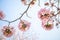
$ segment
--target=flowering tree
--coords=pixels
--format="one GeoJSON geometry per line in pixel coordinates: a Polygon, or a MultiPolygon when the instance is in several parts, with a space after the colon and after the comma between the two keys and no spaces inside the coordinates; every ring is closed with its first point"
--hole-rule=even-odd
{"type": "MultiPolygon", "coordinates": [[[[44,4],[45,7],[40,9],[40,10],[38,11],[38,13],[37,13],[38,15],[37,15],[39,19],[40,20],[42,21],[42,28],[49,31],[54,28],[54,23],[56,21],[56,24],[55,24],[58,29],[58,27],[57,27],[60,24],[60,22],[58,18],[56,18],[58,15],[60,15],[59,0],[49,0],[49,2],[46,2],[44,4]],[[53,7],[55,7],[56,8],[57,12],[53,11],[53,7]],[[55,2],[57,2],[57,5],[55,5],[55,2]],[[47,7],[50,7],[48,10],[47,7]],[[52,10],[49,9],[51,8],[52,10]],[[55,13],[57,13],[55,14],[55,13]],[[58,5],[58,6],[57,5],[58,5]]],[[[22,18],[24,16],[25,13],[28,18],[31,18],[28,16],[27,12],[31,6],[34,6],[34,4],[36,3],[36,1],[38,1],[38,5],[39,7],[42,6],[40,5],[40,0],[21,0],[22,3],[24,6],[28,6],[27,9],[22,13],[21,16],[16,19],[12,21],[4,20],[5,16],[6,16],[2,10],[0,10],[0,19],[1,21],[4,21],[8,23],[8,26],[5,25],[5,26],[3,26],[2,32],[5,37],[11,37],[15,33],[14,27],[13,26],[12,27],[9,25],[14,22],[20,20],[20,22],[19,21],[18,28],[19,28],[19,30],[23,31],[24,32],[27,31],[30,27],[31,23],[24,19],[24,20],[22,18]]],[[[3,40],[3,39],[2,40],[3,40]]]]}

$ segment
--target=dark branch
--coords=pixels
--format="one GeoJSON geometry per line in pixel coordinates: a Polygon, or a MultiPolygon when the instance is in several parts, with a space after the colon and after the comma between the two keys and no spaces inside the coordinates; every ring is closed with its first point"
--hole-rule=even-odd
{"type": "Polygon", "coordinates": [[[16,21],[22,18],[23,16],[28,10],[30,6],[30,3],[27,8],[20,17],[10,22],[11,23],[16,21]]]}
{"type": "Polygon", "coordinates": [[[0,20],[3,21],[10,23],[9,22],[11,21],[5,20],[0,20]]]}

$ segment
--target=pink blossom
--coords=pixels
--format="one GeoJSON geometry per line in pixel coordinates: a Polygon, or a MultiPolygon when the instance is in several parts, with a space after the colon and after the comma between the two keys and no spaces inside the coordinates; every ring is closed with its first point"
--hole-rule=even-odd
{"type": "Polygon", "coordinates": [[[51,16],[50,12],[51,11],[45,8],[42,9],[40,9],[40,12],[39,10],[38,15],[39,19],[49,19],[50,15],[51,16]]]}
{"type": "Polygon", "coordinates": [[[4,12],[0,10],[0,19],[2,19],[6,16],[2,13],[4,12]]]}
{"type": "Polygon", "coordinates": [[[11,37],[14,33],[14,28],[10,26],[9,27],[7,26],[3,26],[3,27],[2,31],[4,36],[9,37],[11,37]]]}
{"type": "Polygon", "coordinates": [[[26,0],[21,0],[21,1],[25,6],[26,4],[26,0]]]}
{"type": "Polygon", "coordinates": [[[19,26],[18,26],[21,31],[25,31],[29,29],[30,25],[30,22],[29,22],[25,20],[21,20],[19,23],[19,26]]]}
{"type": "Polygon", "coordinates": [[[45,19],[43,20],[42,21],[42,26],[45,30],[49,30],[53,29],[53,22],[54,21],[45,19]]]}

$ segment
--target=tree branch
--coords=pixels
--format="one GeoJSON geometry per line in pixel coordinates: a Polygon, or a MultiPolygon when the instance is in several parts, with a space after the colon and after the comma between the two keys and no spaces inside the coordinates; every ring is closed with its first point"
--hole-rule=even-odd
{"type": "Polygon", "coordinates": [[[28,10],[30,6],[30,3],[27,8],[20,17],[10,22],[11,23],[16,21],[22,18],[23,16],[28,10]]]}

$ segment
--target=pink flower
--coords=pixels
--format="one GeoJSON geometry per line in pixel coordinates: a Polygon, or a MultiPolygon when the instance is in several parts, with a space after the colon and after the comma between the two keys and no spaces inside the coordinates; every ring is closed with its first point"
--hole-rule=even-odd
{"type": "Polygon", "coordinates": [[[9,26],[8,28],[8,26],[4,26],[2,30],[4,36],[9,37],[11,37],[14,33],[14,28],[9,26]]]}
{"type": "Polygon", "coordinates": [[[31,6],[35,4],[36,0],[32,0],[30,4],[31,6]]]}
{"type": "Polygon", "coordinates": [[[42,20],[42,26],[45,30],[49,30],[53,29],[53,21],[51,20],[47,21],[49,20],[46,19],[42,20]]]}
{"type": "Polygon", "coordinates": [[[50,15],[51,16],[50,12],[51,11],[45,8],[43,9],[41,9],[38,13],[39,20],[40,19],[49,19],[50,15]]]}
{"type": "Polygon", "coordinates": [[[1,10],[0,11],[0,19],[3,19],[5,16],[1,10]]]}
{"type": "Polygon", "coordinates": [[[25,20],[21,20],[19,24],[19,26],[18,26],[21,31],[25,31],[29,29],[30,25],[30,22],[29,22],[25,20]]]}
{"type": "Polygon", "coordinates": [[[25,6],[26,4],[26,0],[21,0],[21,1],[25,6]]]}

